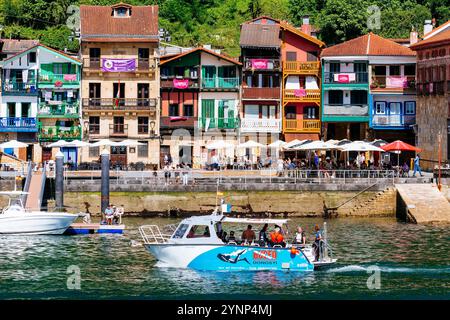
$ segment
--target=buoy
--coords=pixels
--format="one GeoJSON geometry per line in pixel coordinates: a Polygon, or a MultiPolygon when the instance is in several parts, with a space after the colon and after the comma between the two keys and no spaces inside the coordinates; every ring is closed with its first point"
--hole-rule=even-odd
{"type": "Polygon", "coordinates": [[[298,254],[298,250],[294,247],[292,247],[291,250],[291,254],[296,255],[298,254]]]}

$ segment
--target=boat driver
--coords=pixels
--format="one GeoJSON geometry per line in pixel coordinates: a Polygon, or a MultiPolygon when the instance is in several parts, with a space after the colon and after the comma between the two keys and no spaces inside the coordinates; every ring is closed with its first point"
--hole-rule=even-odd
{"type": "Polygon", "coordinates": [[[285,247],[285,245],[284,238],[281,232],[281,228],[277,226],[278,227],[275,227],[274,231],[270,233],[270,242],[272,246],[279,245],[283,246],[281,247],[285,247]]]}

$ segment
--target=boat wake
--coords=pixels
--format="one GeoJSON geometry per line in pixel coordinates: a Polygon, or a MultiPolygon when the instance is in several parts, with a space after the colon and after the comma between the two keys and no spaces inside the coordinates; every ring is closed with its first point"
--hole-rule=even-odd
{"type": "Polygon", "coordinates": [[[340,273],[363,272],[372,272],[375,270],[374,267],[379,267],[380,272],[389,273],[423,273],[432,274],[436,273],[445,274],[450,273],[450,267],[432,268],[426,268],[404,267],[393,267],[373,265],[368,265],[364,266],[360,265],[350,265],[341,267],[329,269],[326,271],[329,273],[340,273]]]}

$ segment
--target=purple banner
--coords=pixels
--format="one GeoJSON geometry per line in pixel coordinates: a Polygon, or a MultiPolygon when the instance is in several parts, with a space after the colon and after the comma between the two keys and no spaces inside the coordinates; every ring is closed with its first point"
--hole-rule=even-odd
{"type": "Polygon", "coordinates": [[[251,59],[252,69],[268,69],[268,59],[251,59]]]}
{"type": "Polygon", "coordinates": [[[174,88],[181,89],[187,89],[189,86],[189,80],[187,79],[173,79],[173,82],[174,88]]]}
{"type": "Polygon", "coordinates": [[[406,77],[398,76],[387,76],[386,79],[386,87],[391,88],[407,88],[408,86],[408,82],[406,77]]]}
{"type": "Polygon", "coordinates": [[[126,72],[135,71],[136,69],[136,63],[135,59],[107,59],[103,58],[102,61],[102,71],[107,72],[126,72]]]}

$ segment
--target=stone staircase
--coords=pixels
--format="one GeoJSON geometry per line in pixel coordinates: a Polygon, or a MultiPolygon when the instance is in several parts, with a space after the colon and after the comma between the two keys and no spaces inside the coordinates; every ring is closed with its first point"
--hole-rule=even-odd
{"type": "Polygon", "coordinates": [[[395,186],[398,192],[398,207],[399,213],[409,221],[416,223],[426,223],[437,222],[450,223],[450,204],[445,194],[439,190],[435,184],[396,184],[395,186]]]}
{"type": "Polygon", "coordinates": [[[362,201],[357,197],[353,200],[338,209],[338,215],[341,216],[355,216],[353,217],[371,216],[371,217],[376,216],[382,217],[387,216],[395,216],[396,211],[395,209],[396,189],[393,187],[387,187],[387,188],[372,195],[369,198],[362,201]]]}

